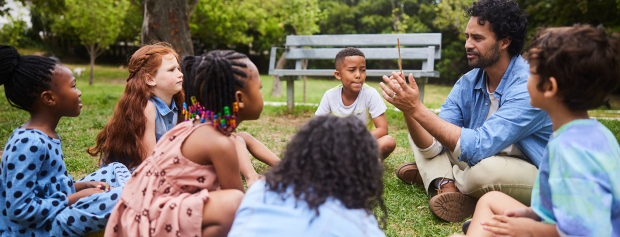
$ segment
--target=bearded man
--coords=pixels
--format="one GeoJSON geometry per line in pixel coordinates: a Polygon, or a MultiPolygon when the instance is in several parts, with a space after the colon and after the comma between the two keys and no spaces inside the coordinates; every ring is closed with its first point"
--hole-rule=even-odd
{"type": "Polygon", "coordinates": [[[466,10],[470,18],[465,33],[466,41],[465,46],[469,66],[475,68],[457,80],[438,117],[420,102],[419,95],[413,76],[409,75],[410,87],[400,75],[394,72],[390,78],[384,75],[385,84],[381,83],[383,97],[403,112],[410,133],[409,140],[416,161],[403,164],[397,169],[397,176],[406,183],[423,185],[429,195],[437,194],[430,199],[429,208],[433,214],[446,221],[457,222],[473,213],[477,198],[490,191],[501,191],[529,206],[531,193],[544,149],[552,132],[552,124],[546,112],[530,106],[530,98],[526,86],[529,75],[529,64],[519,55],[524,45],[528,21],[515,2],[508,0],[479,0],[466,10]]]}

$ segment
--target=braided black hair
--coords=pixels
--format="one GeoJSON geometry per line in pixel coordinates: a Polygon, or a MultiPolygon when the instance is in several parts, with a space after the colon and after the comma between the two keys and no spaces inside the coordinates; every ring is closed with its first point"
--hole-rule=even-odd
{"type": "Polygon", "coordinates": [[[30,112],[34,112],[34,104],[40,94],[47,89],[49,89],[52,75],[57,62],[50,58],[35,56],[20,56],[16,49],[10,46],[4,45],[0,45],[0,85],[4,85],[6,97],[10,105],[30,112]]]}
{"type": "Polygon", "coordinates": [[[200,56],[187,56],[183,58],[183,62],[182,70],[184,75],[183,88],[185,92],[185,101],[187,105],[191,105],[191,97],[195,96],[199,103],[207,109],[216,113],[223,113],[224,107],[228,105],[232,113],[232,104],[236,101],[234,96],[236,88],[244,88],[244,82],[240,79],[249,77],[241,68],[247,68],[246,64],[239,59],[247,59],[247,55],[230,50],[214,50],[200,56]]]}
{"type": "Polygon", "coordinates": [[[370,214],[378,205],[383,213],[381,220],[383,228],[387,217],[387,211],[382,198],[383,188],[383,166],[379,159],[379,152],[375,138],[367,131],[366,127],[358,118],[351,116],[341,118],[333,116],[317,116],[304,125],[287,146],[281,162],[270,172],[265,175],[268,189],[280,194],[285,194],[289,187],[293,189],[293,193],[297,199],[306,201],[309,208],[319,214],[318,208],[330,197],[337,199],[346,207],[350,209],[364,208],[370,214]]]}

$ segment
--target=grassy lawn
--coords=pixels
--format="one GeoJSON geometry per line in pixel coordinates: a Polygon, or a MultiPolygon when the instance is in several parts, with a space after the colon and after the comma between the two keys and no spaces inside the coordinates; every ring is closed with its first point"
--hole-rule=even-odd
{"type": "MultiPolygon", "coordinates": [[[[63,148],[69,172],[76,180],[97,169],[97,160],[89,156],[85,151],[87,147],[95,145],[95,137],[111,116],[115,105],[124,89],[124,83],[128,70],[110,66],[96,66],[94,85],[88,86],[88,71],[78,78],[77,86],[82,92],[83,107],[81,115],[75,118],[62,118],[56,132],[63,138],[63,148]]],[[[397,147],[393,154],[386,160],[384,180],[385,186],[384,196],[389,213],[388,226],[385,232],[389,236],[444,236],[454,233],[460,233],[461,223],[446,223],[434,217],[428,209],[428,201],[422,188],[406,185],[399,180],[394,174],[396,167],[403,162],[414,160],[406,137],[407,132],[402,113],[389,109],[386,113],[388,118],[390,133],[397,140],[397,147]]],[[[266,106],[259,120],[243,122],[238,130],[249,132],[277,154],[281,153],[290,139],[306,121],[313,117],[315,106],[296,106],[296,111],[292,114],[287,114],[284,106],[266,106]]],[[[4,94],[4,87],[0,87],[0,143],[5,144],[14,129],[27,121],[29,117],[27,113],[9,106],[4,94]]],[[[319,103],[324,91],[335,86],[340,82],[333,80],[307,80],[307,103],[319,103]]],[[[431,108],[439,108],[449,93],[451,87],[431,85],[426,85],[425,98],[426,105],[431,108]]],[[[272,81],[271,76],[262,76],[264,101],[286,101],[286,83],[283,82],[283,96],[279,98],[270,98],[272,81]]],[[[620,138],[620,121],[608,120],[600,120],[620,138]]],[[[302,82],[298,80],[295,84],[295,102],[302,102],[302,82]]],[[[266,165],[254,160],[254,165],[260,173],[269,170],[266,165]]],[[[611,102],[614,109],[620,108],[617,97],[611,102]]],[[[72,69],[78,66],[88,69],[88,65],[66,65],[72,69]]],[[[367,82],[372,86],[380,90],[377,82],[367,82]]],[[[604,115],[606,111],[595,111],[604,115]]]]}

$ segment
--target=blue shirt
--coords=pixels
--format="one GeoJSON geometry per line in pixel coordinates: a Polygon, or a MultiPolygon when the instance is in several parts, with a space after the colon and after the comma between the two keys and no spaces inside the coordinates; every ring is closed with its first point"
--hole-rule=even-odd
{"type": "Polygon", "coordinates": [[[161,138],[161,136],[171,129],[177,124],[178,118],[178,109],[176,106],[174,99],[172,98],[171,107],[167,107],[169,106],[157,96],[153,96],[150,100],[155,106],[157,111],[155,123],[155,128],[156,142],[161,138]]]}
{"type": "Polygon", "coordinates": [[[245,195],[241,204],[236,213],[234,221],[228,236],[256,237],[261,236],[269,237],[276,236],[361,236],[385,236],[377,222],[375,216],[363,209],[348,209],[338,200],[330,197],[318,208],[319,212],[318,217],[315,211],[308,208],[306,202],[302,200],[297,200],[293,194],[293,188],[289,187],[286,193],[280,194],[268,190],[265,180],[259,180],[250,187],[245,195]]]}
{"type": "Polygon", "coordinates": [[[552,124],[547,112],[530,106],[530,97],[526,86],[529,75],[529,64],[520,56],[514,56],[493,95],[500,101],[498,111],[486,119],[490,106],[490,99],[487,93],[485,80],[486,72],[479,68],[473,69],[458,80],[441,108],[440,118],[462,128],[460,137],[461,151],[460,161],[464,161],[472,167],[483,159],[494,155],[513,143],[527,157],[527,161],[538,167],[545,147],[552,132],[552,124]]]}
{"type": "Polygon", "coordinates": [[[548,144],[533,188],[531,206],[544,223],[557,224],[557,229],[567,235],[574,236],[620,236],[620,147],[614,135],[604,126],[595,120],[586,119],[572,121],[564,125],[554,132],[548,144]]]}
{"type": "Polygon", "coordinates": [[[18,128],[14,130],[5,147],[2,159],[2,165],[0,169],[0,190],[3,194],[0,198],[2,213],[0,225],[0,230],[16,231],[26,229],[39,233],[44,233],[44,227],[56,218],[56,214],[68,206],[68,195],[75,193],[74,183],[73,179],[67,172],[61,147],[61,140],[52,138],[38,130],[18,128]]]}

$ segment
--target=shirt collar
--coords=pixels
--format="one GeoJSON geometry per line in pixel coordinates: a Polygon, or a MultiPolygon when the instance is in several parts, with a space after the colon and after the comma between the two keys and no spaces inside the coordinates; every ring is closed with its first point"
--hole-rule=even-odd
{"type": "Polygon", "coordinates": [[[157,96],[153,96],[151,100],[155,106],[157,110],[161,116],[164,116],[170,113],[170,112],[177,111],[177,107],[173,98],[171,102],[171,107],[168,107],[165,102],[158,97],[157,96]]]}
{"type": "MultiPolygon", "coordinates": [[[[508,80],[511,78],[512,74],[512,69],[515,63],[520,56],[521,55],[517,55],[512,57],[508,67],[507,68],[499,84],[494,93],[501,95],[503,94],[503,90],[508,80]]],[[[477,82],[474,88],[475,89],[482,89],[487,90],[485,81],[486,73],[484,70],[480,69],[481,73],[480,79],[477,82]]]]}

